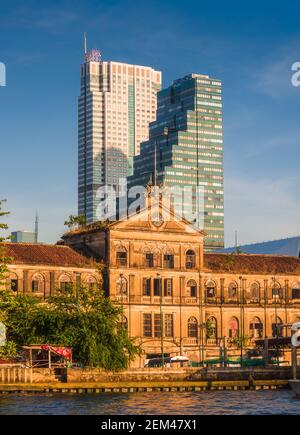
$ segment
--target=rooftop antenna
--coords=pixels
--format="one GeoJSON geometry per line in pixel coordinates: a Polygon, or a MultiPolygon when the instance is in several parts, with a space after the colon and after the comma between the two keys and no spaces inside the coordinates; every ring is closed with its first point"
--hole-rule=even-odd
{"type": "Polygon", "coordinates": [[[38,213],[36,210],[35,226],[35,238],[34,236],[35,243],[38,243],[38,235],[39,219],[38,213]]]}
{"type": "Polygon", "coordinates": [[[84,32],[84,48],[85,58],[86,60],[87,50],[87,43],[86,32],[84,32]]]}

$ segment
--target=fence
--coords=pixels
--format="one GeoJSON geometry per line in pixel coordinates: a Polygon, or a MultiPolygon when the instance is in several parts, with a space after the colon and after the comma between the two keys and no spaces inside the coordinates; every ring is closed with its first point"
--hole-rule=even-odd
{"type": "Polygon", "coordinates": [[[32,383],[32,369],[30,368],[26,368],[19,366],[6,366],[0,368],[0,383],[3,384],[27,383],[32,383]]]}

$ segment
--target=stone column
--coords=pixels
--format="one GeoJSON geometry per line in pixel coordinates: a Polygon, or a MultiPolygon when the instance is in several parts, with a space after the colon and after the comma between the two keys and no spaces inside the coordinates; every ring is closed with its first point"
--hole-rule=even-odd
{"type": "Polygon", "coordinates": [[[28,271],[23,271],[23,292],[24,294],[28,293],[28,271]]]}

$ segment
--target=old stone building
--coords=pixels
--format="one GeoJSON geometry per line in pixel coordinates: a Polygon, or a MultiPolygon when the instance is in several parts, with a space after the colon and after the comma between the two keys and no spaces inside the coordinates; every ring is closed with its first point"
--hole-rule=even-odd
{"type": "Polygon", "coordinates": [[[226,342],[233,348],[236,339],[241,336],[246,337],[250,347],[255,339],[286,334],[286,330],[278,328],[279,324],[292,322],[300,318],[300,259],[283,256],[203,253],[204,234],[160,205],[156,205],[145,209],[127,219],[106,225],[96,223],[81,229],[67,233],[63,237],[64,243],[79,251],[104,263],[107,268],[106,290],[111,298],[123,306],[125,316],[123,320],[130,334],[143,346],[144,354],[135,364],[142,366],[147,358],[164,354],[169,356],[184,355],[195,361],[217,355],[220,343],[226,342]]]}
{"type": "Polygon", "coordinates": [[[13,260],[8,266],[9,272],[6,282],[6,287],[15,292],[30,294],[42,298],[46,298],[53,294],[57,288],[65,289],[69,284],[99,285],[101,278],[94,262],[86,257],[78,253],[67,246],[48,245],[40,244],[8,243],[0,245],[5,247],[5,254],[13,260]]]}

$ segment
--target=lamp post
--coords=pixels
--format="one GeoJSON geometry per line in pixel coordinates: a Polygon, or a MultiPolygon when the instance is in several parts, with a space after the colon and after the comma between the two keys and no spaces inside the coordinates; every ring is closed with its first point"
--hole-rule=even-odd
{"type": "Polygon", "coordinates": [[[243,349],[244,331],[243,307],[244,301],[244,294],[243,281],[242,276],[239,277],[240,283],[240,363],[242,368],[243,360],[243,349]]]}
{"type": "Polygon", "coordinates": [[[126,293],[126,287],[124,291],[123,284],[124,276],[122,272],[120,275],[120,288],[121,302],[122,312],[121,327],[123,332],[124,314],[124,310],[123,295],[127,294],[126,293]]]}
{"type": "MultiPolygon", "coordinates": [[[[275,331],[277,344],[278,346],[278,331],[277,314],[277,302],[279,298],[279,289],[276,288],[276,279],[277,278],[273,277],[273,288],[272,295],[275,301],[275,331]]],[[[277,351],[277,365],[279,365],[279,359],[278,348],[277,351]]]]}
{"type": "Polygon", "coordinates": [[[163,296],[162,291],[163,289],[161,277],[159,273],[157,273],[158,283],[159,287],[160,301],[160,328],[161,346],[162,363],[162,367],[164,370],[164,352],[163,333],[163,309],[162,311],[163,296]]]}

